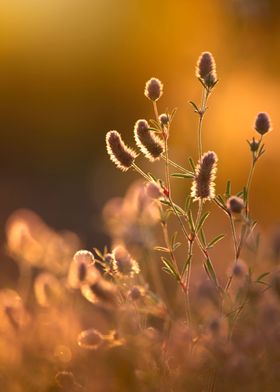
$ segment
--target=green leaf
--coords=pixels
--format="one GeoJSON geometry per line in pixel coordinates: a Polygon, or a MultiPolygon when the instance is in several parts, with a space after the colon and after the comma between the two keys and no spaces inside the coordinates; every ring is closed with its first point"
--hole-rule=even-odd
{"type": "Polygon", "coordinates": [[[231,182],[229,179],[226,184],[226,189],[225,194],[228,199],[231,195],[231,182]]]}
{"type": "Polygon", "coordinates": [[[248,195],[247,189],[245,186],[243,189],[243,199],[246,203],[247,199],[247,195],[248,195]]]}
{"type": "Polygon", "coordinates": [[[271,274],[269,273],[271,272],[264,272],[266,273],[262,273],[261,276],[260,274],[256,280],[257,282],[260,281],[265,277],[271,274]]]}
{"type": "Polygon", "coordinates": [[[176,280],[180,280],[180,279],[177,272],[174,267],[171,261],[164,257],[161,257],[161,259],[165,267],[168,271],[176,280]]]}
{"type": "Polygon", "coordinates": [[[200,111],[196,104],[192,101],[189,101],[189,104],[193,107],[194,111],[194,112],[199,113],[200,113],[200,111]]]}
{"type": "Polygon", "coordinates": [[[207,245],[207,248],[211,248],[212,247],[225,237],[225,235],[223,234],[221,234],[217,236],[207,245]]]}
{"type": "Polygon", "coordinates": [[[172,173],[171,176],[173,177],[186,179],[193,178],[195,177],[193,173],[189,172],[187,173],[172,173]]]}
{"type": "Polygon", "coordinates": [[[176,241],[178,233],[179,232],[175,231],[171,238],[171,242],[172,248],[173,246],[176,241]]]}
{"type": "Polygon", "coordinates": [[[153,248],[155,249],[153,250],[163,252],[170,253],[170,250],[168,248],[159,246],[157,246],[153,248]]]}
{"type": "Polygon", "coordinates": [[[182,270],[181,274],[182,278],[185,273],[187,269],[190,264],[192,257],[192,255],[193,254],[189,255],[184,265],[182,270]]]}
{"type": "Polygon", "coordinates": [[[204,247],[208,247],[207,246],[206,240],[203,228],[202,227],[199,233],[199,237],[204,247]]]}
{"type": "Polygon", "coordinates": [[[189,224],[192,231],[195,232],[195,227],[192,214],[191,210],[189,210],[187,214],[189,224]]]}
{"type": "Polygon", "coordinates": [[[151,179],[152,180],[157,183],[158,180],[152,173],[148,172],[147,174],[151,179]]]}
{"type": "Polygon", "coordinates": [[[172,246],[172,250],[174,251],[182,245],[182,243],[181,242],[177,242],[173,244],[175,245],[172,246]]]}
{"type": "MultiPolygon", "coordinates": [[[[162,199],[160,200],[161,204],[162,204],[170,207],[172,210],[173,211],[172,205],[170,201],[165,199],[165,200],[162,199]]],[[[174,202],[173,205],[175,209],[179,214],[184,215],[184,210],[182,210],[182,208],[177,205],[174,202]]]]}
{"type": "Polygon", "coordinates": [[[208,257],[205,263],[204,261],[204,267],[209,277],[215,284],[218,288],[218,283],[215,271],[210,259],[208,257]]]}
{"type": "Polygon", "coordinates": [[[222,196],[221,195],[217,195],[216,198],[221,204],[225,209],[227,209],[226,204],[222,196]]]}
{"type": "Polygon", "coordinates": [[[191,197],[189,196],[187,196],[185,201],[184,210],[187,214],[190,208],[191,202],[191,197]]]}
{"type": "Polygon", "coordinates": [[[190,156],[189,158],[189,162],[194,173],[196,170],[195,165],[193,160],[190,156]]]}
{"type": "Polygon", "coordinates": [[[206,220],[210,214],[210,212],[205,212],[201,217],[198,223],[196,230],[197,234],[199,232],[206,220]]]}

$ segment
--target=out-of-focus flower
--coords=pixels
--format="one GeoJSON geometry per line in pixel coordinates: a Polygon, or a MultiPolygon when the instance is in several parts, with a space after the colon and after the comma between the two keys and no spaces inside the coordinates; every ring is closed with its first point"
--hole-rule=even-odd
{"type": "Polygon", "coordinates": [[[86,250],[81,250],[76,252],[70,265],[68,276],[68,283],[71,288],[80,288],[81,285],[86,282],[90,284],[94,283],[100,278],[100,274],[94,265],[95,263],[94,255],[90,252],[86,250]]]}
{"type": "Polygon", "coordinates": [[[128,190],[124,198],[115,198],[110,200],[105,206],[103,210],[103,217],[108,231],[115,243],[122,243],[129,248],[130,246],[144,249],[153,246],[154,242],[154,228],[160,219],[159,210],[151,198],[146,195],[145,186],[142,182],[135,182],[128,190]]]}
{"type": "Polygon", "coordinates": [[[46,225],[39,216],[28,210],[18,210],[11,215],[6,226],[7,240],[8,251],[13,258],[19,262],[38,267],[43,268],[58,275],[64,274],[67,270],[73,254],[77,249],[79,245],[79,241],[77,236],[70,232],[57,233],[46,225]]]}
{"type": "Polygon", "coordinates": [[[44,307],[48,307],[54,304],[61,302],[62,299],[65,293],[64,292],[62,285],[59,281],[52,273],[45,272],[38,275],[35,280],[34,285],[34,291],[37,301],[40,305],[44,307]]]}
{"type": "Polygon", "coordinates": [[[114,248],[112,253],[113,255],[113,268],[114,272],[120,276],[131,276],[131,277],[140,272],[139,266],[137,262],[132,257],[128,251],[122,246],[116,246],[118,247],[114,248]]]}

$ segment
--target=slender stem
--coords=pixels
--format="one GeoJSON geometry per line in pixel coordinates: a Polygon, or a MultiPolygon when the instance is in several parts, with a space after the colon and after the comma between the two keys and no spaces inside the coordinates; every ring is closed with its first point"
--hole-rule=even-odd
{"type": "Polygon", "coordinates": [[[203,88],[202,97],[201,110],[200,108],[199,114],[198,133],[198,150],[199,160],[201,157],[203,152],[202,143],[202,125],[204,116],[206,109],[206,105],[209,94],[209,90],[205,88],[203,88]]]}
{"type": "MultiPolygon", "coordinates": [[[[255,168],[257,162],[260,157],[259,151],[256,152],[258,153],[253,153],[253,157],[251,166],[247,182],[246,187],[246,192],[247,194],[245,206],[246,217],[248,217],[249,213],[249,194],[252,182],[252,180],[255,168]]],[[[263,137],[262,135],[259,142],[259,146],[261,146],[263,137]]]]}
{"type": "MultiPolygon", "coordinates": [[[[172,209],[177,218],[182,230],[185,237],[188,242],[188,234],[186,230],[183,222],[176,209],[171,196],[171,186],[169,168],[168,146],[168,141],[169,129],[162,129],[162,132],[164,141],[164,145],[165,169],[165,178],[168,194],[168,198],[172,209]]],[[[153,100],[153,105],[156,118],[157,122],[158,120],[158,114],[157,103],[153,100]]]]}
{"type": "MultiPolygon", "coordinates": [[[[165,171],[165,180],[167,188],[167,196],[169,200],[172,209],[181,227],[183,233],[188,243],[189,241],[189,237],[183,222],[173,202],[171,194],[172,190],[171,189],[171,185],[169,169],[168,144],[169,131],[169,127],[166,128],[162,127],[162,134],[164,141],[164,149],[165,171]]],[[[186,311],[188,322],[191,323],[191,317],[189,299],[186,291],[186,287],[180,274],[174,253],[170,246],[168,234],[167,230],[166,225],[163,227],[164,231],[165,241],[170,251],[170,255],[180,277],[180,281],[179,282],[182,288],[184,295],[185,295],[186,311]]],[[[159,118],[157,104],[154,100],[153,105],[156,121],[159,121],[159,118]]]]}
{"type": "Polygon", "coordinates": [[[252,162],[248,178],[246,186],[246,194],[247,192],[246,198],[245,209],[246,217],[248,217],[249,213],[249,194],[251,185],[254,172],[255,168],[256,160],[252,160],[254,161],[252,162]]]}
{"type": "MultiPolygon", "coordinates": [[[[180,165],[176,163],[169,158],[168,159],[168,163],[172,166],[176,168],[184,173],[189,174],[193,174],[192,172],[186,169],[180,165]]],[[[165,161],[166,159],[166,158],[164,154],[163,153],[162,157],[165,161]]]]}
{"type": "Polygon", "coordinates": [[[238,244],[236,231],[232,215],[230,214],[229,216],[231,229],[233,238],[233,242],[235,255],[235,262],[237,262],[238,254],[238,244]]]}
{"type": "Polygon", "coordinates": [[[134,162],[132,165],[135,170],[136,171],[148,181],[150,182],[151,180],[147,174],[143,171],[141,170],[139,166],[137,166],[134,162]]]}
{"type": "MultiPolygon", "coordinates": [[[[230,223],[233,239],[234,250],[235,258],[235,262],[236,264],[239,256],[239,253],[238,248],[239,250],[238,242],[237,238],[236,231],[233,219],[231,214],[229,214],[230,223]]],[[[232,271],[227,281],[225,288],[225,292],[227,292],[229,289],[233,278],[233,274],[232,271]]]]}
{"type": "Polygon", "coordinates": [[[159,115],[156,101],[153,101],[153,107],[156,120],[157,121],[159,121],[159,115]]]}

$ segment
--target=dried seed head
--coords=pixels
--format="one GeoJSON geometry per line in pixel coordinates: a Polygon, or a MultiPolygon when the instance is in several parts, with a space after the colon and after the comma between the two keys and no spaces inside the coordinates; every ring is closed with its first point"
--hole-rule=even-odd
{"type": "Polygon", "coordinates": [[[151,161],[153,161],[159,158],[163,151],[163,143],[161,139],[157,136],[149,128],[149,123],[145,120],[138,120],[134,127],[134,134],[135,140],[137,145],[141,151],[145,156],[145,157],[151,161]]]}
{"type": "Polygon", "coordinates": [[[201,199],[202,200],[209,200],[215,198],[215,186],[214,181],[216,177],[216,173],[217,157],[216,153],[212,151],[209,151],[202,156],[196,167],[195,177],[192,184],[191,193],[191,197],[195,200],[201,199]]]}
{"type": "Polygon", "coordinates": [[[264,113],[259,113],[256,118],[254,127],[255,129],[259,134],[263,135],[269,131],[270,129],[271,131],[271,122],[270,118],[268,114],[263,112],[264,113]]]}
{"type": "Polygon", "coordinates": [[[210,52],[203,52],[200,56],[197,63],[196,72],[196,76],[201,80],[202,80],[207,87],[211,88],[215,85],[217,81],[216,68],[215,60],[210,52]]]}
{"type": "Polygon", "coordinates": [[[100,274],[98,270],[94,267],[95,262],[94,255],[90,252],[86,250],[81,250],[76,252],[74,256],[69,268],[68,279],[68,283],[71,288],[80,288],[81,285],[86,282],[90,283],[94,282],[100,278],[100,274]]]}
{"type": "Polygon", "coordinates": [[[227,208],[230,213],[240,214],[244,208],[245,207],[245,203],[244,203],[243,199],[237,196],[231,196],[227,201],[227,208]]]}
{"type": "Polygon", "coordinates": [[[111,160],[115,163],[117,167],[123,171],[127,171],[132,165],[137,155],[134,150],[125,145],[122,139],[120,134],[116,131],[109,131],[106,136],[106,141],[107,151],[109,155],[111,160]]]}
{"type": "Polygon", "coordinates": [[[158,199],[163,196],[162,190],[161,189],[159,185],[155,182],[150,182],[146,184],[146,193],[150,198],[154,199],[158,199]]]}
{"type": "Polygon", "coordinates": [[[163,85],[159,79],[155,78],[151,78],[150,80],[146,82],[144,93],[146,97],[152,101],[157,101],[161,96],[163,92],[163,85]]]}
{"type": "Polygon", "coordinates": [[[114,258],[113,263],[113,268],[116,273],[122,276],[133,276],[134,274],[138,274],[140,271],[138,263],[137,263],[123,246],[117,246],[113,251],[114,258]]]}
{"type": "Polygon", "coordinates": [[[162,113],[159,117],[160,124],[163,126],[167,126],[168,125],[170,120],[168,114],[164,113],[162,113]]]}

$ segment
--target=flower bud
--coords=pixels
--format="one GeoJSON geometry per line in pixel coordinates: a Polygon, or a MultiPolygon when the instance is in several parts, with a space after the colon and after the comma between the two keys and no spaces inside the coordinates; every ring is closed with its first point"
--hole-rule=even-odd
{"type": "Polygon", "coordinates": [[[210,52],[203,52],[199,58],[197,64],[196,71],[196,75],[198,79],[202,80],[207,87],[210,88],[214,87],[217,81],[216,68],[215,60],[210,52]]]}
{"type": "Polygon", "coordinates": [[[263,112],[258,114],[255,123],[255,130],[261,135],[263,135],[268,132],[271,128],[271,122],[268,114],[263,112]]]}
{"type": "Polygon", "coordinates": [[[168,125],[170,120],[168,114],[164,113],[162,113],[159,117],[160,124],[163,126],[167,126],[168,125]]]}
{"type": "Polygon", "coordinates": [[[227,208],[230,213],[240,214],[244,208],[245,206],[244,200],[239,197],[235,196],[231,196],[227,201],[227,208]]]}

